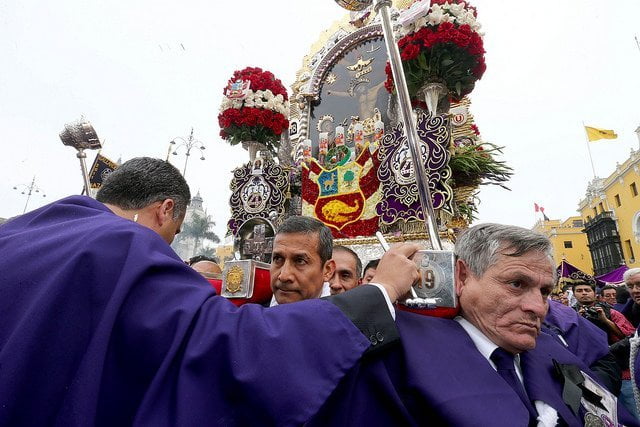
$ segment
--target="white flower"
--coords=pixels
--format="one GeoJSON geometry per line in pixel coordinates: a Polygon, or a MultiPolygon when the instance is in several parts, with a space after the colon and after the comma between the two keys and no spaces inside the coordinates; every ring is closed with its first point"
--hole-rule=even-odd
{"type": "Polygon", "coordinates": [[[424,16],[415,21],[414,26],[415,24],[415,31],[416,31],[422,28],[427,25],[427,18],[428,17],[424,16]]]}
{"type": "Polygon", "coordinates": [[[430,0],[422,0],[415,2],[407,9],[401,11],[398,18],[397,22],[404,27],[409,25],[413,22],[420,17],[425,15],[428,11],[430,6],[430,0]]]}
{"type": "MultiPolygon", "coordinates": [[[[445,14],[441,9],[435,10],[434,11],[432,7],[432,11],[427,16],[427,20],[429,24],[434,25],[438,25],[444,21],[445,14]]],[[[436,6],[438,5],[433,5],[436,6]]]]}
{"type": "Polygon", "coordinates": [[[245,98],[243,99],[230,99],[224,96],[221,103],[220,110],[221,112],[230,108],[240,109],[244,106],[248,107],[263,108],[285,115],[287,115],[289,106],[288,101],[285,101],[283,95],[275,95],[269,90],[264,91],[260,90],[255,91],[249,90],[245,98]]]}
{"type": "Polygon", "coordinates": [[[538,423],[538,427],[549,427],[556,426],[558,421],[558,415],[556,410],[549,405],[545,404],[541,401],[535,399],[534,404],[536,409],[539,415],[537,419],[538,423]]]}
{"type": "Polygon", "coordinates": [[[460,3],[461,4],[450,4],[448,8],[450,13],[457,17],[465,13],[465,11],[464,4],[460,3]]]}
{"type": "Polygon", "coordinates": [[[443,14],[442,21],[443,22],[449,22],[453,23],[455,21],[455,17],[453,15],[447,14],[443,14]]]}

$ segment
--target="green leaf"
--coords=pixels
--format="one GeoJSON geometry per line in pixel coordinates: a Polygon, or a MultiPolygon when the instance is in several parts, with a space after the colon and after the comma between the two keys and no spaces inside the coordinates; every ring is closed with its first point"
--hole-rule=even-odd
{"type": "Polygon", "coordinates": [[[427,70],[429,69],[425,55],[425,54],[426,53],[422,52],[418,55],[417,59],[419,64],[422,69],[427,70]]]}

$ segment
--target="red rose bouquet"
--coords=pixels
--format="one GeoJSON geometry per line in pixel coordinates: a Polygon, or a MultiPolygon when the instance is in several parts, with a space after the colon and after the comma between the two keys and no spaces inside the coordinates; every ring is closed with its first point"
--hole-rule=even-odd
{"type": "Polygon", "coordinates": [[[289,127],[288,116],[289,105],[287,92],[281,81],[268,71],[253,67],[248,67],[242,70],[235,71],[225,88],[218,118],[221,136],[233,145],[243,142],[251,141],[261,143],[274,153],[279,146],[280,135],[289,127]]]}
{"type": "MultiPolygon", "coordinates": [[[[482,36],[479,32],[480,26],[476,19],[476,10],[465,2],[457,0],[432,0],[415,1],[411,7],[401,12],[398,22],[400,24],[396,34],[410,97],[416,101],[420,96],[420,89],[427,83],[440,83],[444,84],[452,101],[458,101],[473,90],[476,81],[481,78],[486,68],[482,36]]],[[[390,66],[387,63],[387,80],[385,86],[390,93],[394,89],[390,66]]]]}

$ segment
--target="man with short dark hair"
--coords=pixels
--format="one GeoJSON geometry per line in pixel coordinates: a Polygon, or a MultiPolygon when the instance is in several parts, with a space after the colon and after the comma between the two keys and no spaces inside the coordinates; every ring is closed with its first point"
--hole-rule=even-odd
{"type": "Polygon", "coordinates": [[[444,319],[398,311],[397,323],[402,339],[402,348],[392,349],[380,360],[362,360],[343,381],[317,416],[307,425],[432,425],[508,427],[534,425],[554,426],[559,425],[579,426],[594,418],[599,420],[597,405],[605,405],[610,417],[618,411],[620,423],[635,425],[624,410],[615,406],[615,400],[591,399],[595,395],[607,395],[585,363],[551,336],[541,332],[541,325],[548,309],[547,298],[556,283],[551,243],[545,236],[523,228],[496,224],[483,224],[467,229],[457,240],[455,282],[460,308],[460,316],[454,319],[444,319]],[[593,378],[595,382],[579,381],[585,374],[593,378]]]}
{"type": "Polygon", "coordinates": [[[575,308],[579,314],[593,323],[607,333],[609,344],[612,344],[632,334],[636,330],[621,313],[613,309],[607,304],[603,304],[596,301],[595,289],[595,285],[584,281],[573,283],[573,292],[579,304],[575,308]]]}
{"type": "Polygon", "coordinates": [[[374,276],[379,262],[379,259],[373,259],[368,262],[365,267],[363,272],[362,283],[365,284],[370,282],[374,276]]]}
{"type": "Polygon", "coordinates": [[[601,301],[606,303],[613,307],[617,302],[616,299],[616,287],[612,285],[605,285],[600,291],[601,301]]]}
{"type": "Polygon", "coordinates": [[[335,263],[332,258],[333,240],[330,229],[321,222],[313,218],[302,216],[294,216],[286,219],[278,229],[274,238],[270,271],[271,287],[273,294],[271,305],[283,304],[321,297],[329,295],[329,279],[333,276],[335,269],[335,263]]]}
{"type": "Polygon", "coordinates": [[[356,253],[348,247],[339,245],[334,247],[332,258],[335,263],[335,272],[329,282],[331,295],[336,295],[354,288],[361,284],[360,276],[362,272],[362,263],[356,253]]]}
{"type": "MultiPolygon", "coordinates": [[[[191,194],[185,180],[175,167],[160,159],[140,158],[127,161],[105,179],[97,200],[82,196],[68,197],[15,218],[0,227],[0,425],[58,425],[62,426],[119,425],[300,425],[305,423],[320,407],[339,381],[366,351],[374,358],[378,349],[386,349],[398,339],[389,305],[406,292],[418,275],[410,256],[419,247],[405,244],[391,249],[383,261],[387,267],[376,276],[380,285],[362,287],[345,294],[269,309],[249,303],[239,308],[216,294],[206,280],[183,262],[168,245],[179,230],[191,194]]],[[[304,264],[304,257],[293,257],[297,263],[304,264]]]]}

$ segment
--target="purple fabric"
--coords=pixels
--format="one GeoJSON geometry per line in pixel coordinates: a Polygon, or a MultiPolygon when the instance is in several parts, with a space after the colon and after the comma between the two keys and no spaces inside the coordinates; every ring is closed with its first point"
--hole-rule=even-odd
{"type": "MultiPolygon", "coordinates": [[[[389,352],[383,360],[363,360],[343,381],[327,403],[309,425],[315,426],[334,425],[405,425],[414,426],[431,425],[508,427],[528,425],[529,414],[519,397],[477,350],[472,340],[457,321],[424,316],[398,311],[396,320],[403,344],[401,349],[389,352]]],[[[582,418],[574,415],[562,398],[562,385],[555,375],[552,358],[561,363],[576,365],[597,379],[581,361],[547,334],[542,333],[538,338],[536,349],[521,354],[521,364],[527,393],[532,400],[542,400],[557,410],[560,418],[569,426],[583,426],[582,418]]],[[[638,425],[632,420],[628,420],[625,409],[618,409],[628,425],[638,425]]]]}
{"type": "Polygon", "coordinates": [[[564,278],[568,278],[573,273],[578,272],[582,272],[578,268],[567,262],[563,260],[559,266],[558,265],[558,269],[559,277],[564,278]]]}
{"type": "MultiPolygon", "coordinates": [[[[409,169],[405,166],[411,165],[406,137],[402,128],[403,124],[399,124],[386,134],[380,143],[378,177],[381,183],[383,195],[381,202],[375,207],[382,223],[392,224],[398,221],[423,220],[423,215],[412,165],[409,169]]],[[[434,208],[453,213],[452,203],[453,193],[446,181],[451,175],[451,171],[448,165],[450,155],[448,149],[450,142],[450,121],[446,115],[433,117],[423,112],[418,112],[417,125],[421,154],[428,177],[428,184],[434,208]]]]}
{"type": "Polygon", "coordinates": [[[619,284],[623,282],[623,276],[625,272],[629,269],[626,265],[624,265],[608,273],[594,277],[599,281],[612,284],[619,284]]]}
{"type": "Polygon", "coordinates": [[[609,353],[607,337],[606,333],[592,323],[581,316],[573,309],[553,300],[549,299],[549,310],[544,322],[550,324],[557,328],[559,333],[566,342],[568,350],[580,358],[585,364],[589,366],[609,353]]]}
{"type": "Polygon", "coordinates": [[[353,367],[370,343],[331,302],[316,300],[266,309],[253,304],[238,308],[225,299],[216,296],[208,282],[183,263],[160,237],[151,230],[115,215],[98,202],[86,197],[69,197],[0,225],[0,425],[57,425],[61,426],[118,425],[300,425],[316,412],[348,370],[353,367]]]}

